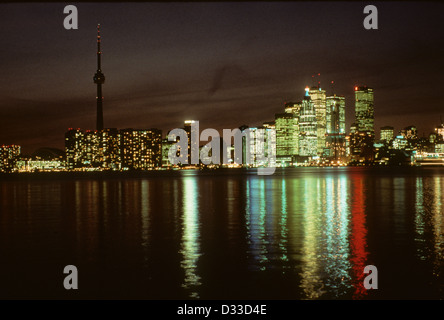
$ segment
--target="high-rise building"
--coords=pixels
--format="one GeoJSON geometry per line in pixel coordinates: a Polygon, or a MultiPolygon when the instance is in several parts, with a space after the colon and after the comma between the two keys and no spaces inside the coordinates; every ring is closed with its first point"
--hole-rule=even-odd
{"type": "Polygon", "coordinates": [[[191,159],[192,154],[192,150],[199,150],[199,134],[201,133],[197,132],[192,132],[193,127],[197,131],[199,130],[195,127],[195,126],[198,121],[194,120],[185,120],[184,125],[184,129],[187,134],[188,140],[188,165],[192,164],[192,157],[191,159]],[[192,139],[192,133],[195,134],[197,139],[192,139]]]}
{"type": "Polygon", "coordinates": [[[332,158],[336,160],[340,160],[344,159],[346,155],[345,140],[345,97],[334,94],[334,95],[326,98],[326,144],[325,151],[323,155],[328,158],[332,158]]]}
{"type": "Polygon", "coordinates": [[[155,167],[160,167],[162,162],[162,135],[160,130],[156,129],[139,130],[129,129],[122,129],[120,132],[120,149],[122,165],[122,169],[131,169],[142,170],[151,169],[155,167]]]}
{"type": "Polygon", "coordinates": [[[13,172],[17,170],[17,162],[19,158],[21,150],[21,147],[18,145],[4,145],[0,146],[0,172],[13,172]]]}
{"type": "Polygon", "coordinates": [[[380,138],[381,142],[388,144],[394,137],[394,128],[391,126],[385,126],[380,128],[380,138]]]}
{"type": "Polygon", "coordinates": [[[100,146],[101,138],[100,140],[101,131],[91,130],[86,130],[83,137],[82,150],[82,156],[81,160],[82,160],[83,167],[100,168],[101,164],[102,157],[100,153],[100,146]]]}
{"type": "Polygon", "coordinates": [[[316,113],[317,127],[317,155],[323,155],[326,144],[326,132],[327,132],[326,128],[327,124],[326,117],[326,91],[317,86],[318,87],[311,87],[308,91],[309,95],[311,98],[316,113]]]}
{"type": "Polygon", "coordinates": [[[103,169],[117,170],[121,169],[121,160],[120,139],[121,139],[119,130],[116,128],[108,128],[102,130],[99,134],[99,144],[101,159],[101,164],[103,169]]]}
{"type": "Polygon", "coordinates": [[[309,95],[307,94],[302,101],[300,110],[299,123],[299,156],[312,157],[317,155],[318,147],[318,141],[317,120],[316,111],[313,103],[309,95]]]}
{"type": "Polygon", "coordinates": [[[65,146],[66,162],[66,166],[68,170],[72,170],[82,167],[83,163],[82,159],[83,149],[83,142],[84,132],[78,129],[69,128],[65,135],[65,146]]]}
{"type": "Polygon", "coordinates": [[[275,115],[276,144],[276,154],[277,158],[287,158],[287,161],[291,162],[293,157],[298,154],[299,127],[298,123],[299,117],[292,113],[283,112],[275,115]]]}
{"type": "Polygon", "coordinates": [[[365,86],[355,87],[355,112],[356,122],[355,120],[356,131],[350,133],[350,155],[352,161],[360,161],[358,162],[370,161],[374,159],[373,145],[375,136],[374,131],[374,118],[373,89],[365,86]]]}
{"type": "Polygon", "coordinates": [[[345,134],[345,96],[340,96],[335,94],[335,95],[327,97],[326,102],[326,134],[333,133],[338,133],[345,134]]]}
{"type": "Polygon", "coordinates": [[[99,131],[88,130],[84,132],[79,129],[69,129],[65,136],[66,166],[68,170],[82,169],[105,170],[132,170],[136,169],[143,170],[150,169],[161,166],[162,156],[161,130],[155,129],[140,130],[128,129],[120,130],[113,128],[110,128],[99,131]]]}
{"type": "Polygon", "coordinates": [[[102,91],[102,85],[105,81],[105,77],[101,70],[101,43],[100,28],[100,24],[98,24],[97,29],[97,70],[94,76],[94,83],[97,84],[97,98],[96,96],[97,103],[97,107],[96,130],[100,131],[104,128],[103,121],[103,108],[102,104],[103,100],[102,91]]]}
{"type": "Polygon", "coordinates": [[[358,131],[368,133],[374,136],[374,98],[373,89],[365,86],[355,87],[355,108],[356,122],[358,131]]]}
{"type": "MultiPolygon", "coordinates": [[[[164,138],[162,141],[162,163],[162,167],[169,167],[173,166],[172,162],[170,161],[169,154],[170,149],[175,145],[176,145],[176,141],[169,141],[168,138],[164,138]]],[[[179,156],[178,153],[177,156],[179,156]]]]}
{"type": "Polygon", "coordinates": [[[244,130],[248,129],[248,137],[242,141],[245,146],[245,153],[243,149],[243,162],[245,158],[244,164],[255,166],[275,166],[274,162],[276,155],[276,140],[275,129],[267,128],[262,126],[260,127],[240,128],[241,132],[244,132],[244,130]]]}

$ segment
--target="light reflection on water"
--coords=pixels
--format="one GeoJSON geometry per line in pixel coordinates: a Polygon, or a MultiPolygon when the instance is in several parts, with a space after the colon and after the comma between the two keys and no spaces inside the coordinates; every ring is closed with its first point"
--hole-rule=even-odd
{"type": "Polygon", "coordinates": [[[200,234],[199,211],[197,179],[194,177],[185,177],[183,180],[183,207],[182,230],[183,232],[180,252],[183,256],[181,263],[181,267],[184,269],[185,275],[184,281],[182,287],[190,291],[190,298],[199,298],[198,288],[201,284],[201,278],[197,273],[197,266],[200,255],[200,234]]]}
{"type": "Polygon", "coordinates": [[[42,291],[48,297],[54,289],[57,297],[66,293],[56,286],[47,286],[54,270],[69,263],[77,263],[88,276],[90,287],[83,286],[86,297],[187,298],[227,298],[352,299],[375,298],[444,298],[443,271],[444,222],[443,215],[444,170],[406,171],[370,171],[357,168],[278,170],[273,176],[258,176],[254,172],[234,171],[212,174],[194,171],[184,171],[166,175],[119,179],[81,179],[0,181],[0,255],[5,258],[0,266],[1,282],[14,296],[22,296],[17,283],[33,282],[25,274],[29,263],[45,277],[26,293],[31,297],[39,297],[42,291]],[[371,292],[363,287],[363,268],[369,264],[377,265],[380,276],[379,290],[371,292]],[[406,283],[406,278],[415,273],[419,278],[406,283]]]}

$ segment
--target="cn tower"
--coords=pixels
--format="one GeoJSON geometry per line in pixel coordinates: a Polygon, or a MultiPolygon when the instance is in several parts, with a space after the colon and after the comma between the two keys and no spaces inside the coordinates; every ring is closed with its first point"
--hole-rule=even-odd
{"type": "Polygon", "coordinates": [[[103,112],[102,103],[103,99],[102,92],[102,85],[105,81],[105,77],[101,70],[101,50],[100,43],[101,45],[100,28],[100,24],[98,24],[97,29],[97,70],[94,76],[94,83],[97,84],[97,97],[96,95],[97,103],[97,119],[96,128],[98,131],[103,130],[103,112]]]}

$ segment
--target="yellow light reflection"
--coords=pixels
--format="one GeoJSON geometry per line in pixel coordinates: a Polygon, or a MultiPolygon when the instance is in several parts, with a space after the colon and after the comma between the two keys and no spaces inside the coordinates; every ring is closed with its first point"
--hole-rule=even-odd
{"type": "Polygon", "coordinates": [[[417,245],[417,256],[422,260],[426,260],[425,243],[426,242],[424,232],[425,234],[424,207],[424,194],[423,177],[416,177],[415,208],[415,218],[414,222],[415,226],[415,241],[417,245]]]}
{"type": "MultiPolygon", "coordinates": [[[[143,180],[141,183],[141,195],[140,199],[141,203],[141,222],[142,228],[141,233],[142,241],[142,245],[145,249],[147,251],[149,247],[149,238],[150,232],[149,227],[150,223],[150,219],[149,212],[150,214],[149,191],[149,185],[147,180],[143,180]]],[[[148,255],[149,254],[145,253],[144,258],[145,263],[149,262],[148,261],[148,255]]]]}
{"type": "Polygon", "coordinates": [[[347,196],[349,192],[348,188],[347,180],[345,176],[338,177],[326,177],[326,197],[327,201],[326,212],[326,248],[327,252],[325,264],[327,277],[326,284],[333,296],[338,297],[346,293],[351,286],[351,280],[350,273],[351,265],[349,261],[350,249],[348,241],[349,231],[349,209],[347,200],[347,196]]]}
{"type": "MultiPolygon", "coordinates": [[[[279,224],[280,228],[280,236],[279,247],[281,252],[282,252],[281,256],[281,260],[285,263],[289,262],[287,246],[288,244],[288,237],[287,220],[288,208],[287,199],[287,195],[286,180],[282,178],[281,187],[281,212],[279,224]]],[[[288,264],[284,264],[283,269],[286,269],[290,267],[288,264]]]]}
{"type": "Polygon", "coordinates": [[[192,298],[199,298],[198,288],[201,284],[201,278],[197,272],[197,265],[200,255],[200,231],[199,214],[198,191],[197,182],[195,177],[183,177],[183,202],[182,233],[181,250],[180,252],[183,256],[181,266],[185,273],[184,283],[181,286],[189,291],[189,296],[192,298]]]}
{"type": "Polygon", "coordinates": [[[307,299],[316,299],[320,297],[325,293],[323,281],[320,276],[320,266],[318,257],[319,253],[318,249],[320,245],[319,240],[320,235],[319,234],[322,229],[319,220],[318,200],[316,196],[321,196],[319,185],[316,178],[309,178],[304,180],[304,191],[300,193],[305,195],[305,201],[302,202],[304,213],[303,222],[304,234],[304,238],[302,246],[302,256],[301,260],[302,264],[301,279],[301,286],[307,299]]]}
{"type": "Polygon", "coordinates": [[[434,190],[433,213],[432,219],[433,221],[434,247],[435,254],[434,269],[434,274],[437,276],[441,276],[443,272],[442,268],[443,254],[444,241],[443,234],[444,225],[443,212],[443,205],[441,199],[443,195],[442,190],[442,178],[438,176],[434,178],[434,190]]]}

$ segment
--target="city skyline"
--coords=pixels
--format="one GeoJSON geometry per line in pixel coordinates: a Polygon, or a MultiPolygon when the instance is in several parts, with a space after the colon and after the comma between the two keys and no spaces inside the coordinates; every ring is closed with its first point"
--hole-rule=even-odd
{"type": "Polygon", "coordinates": [[[79,4],[79,30],[69,31],[63,29],[63,4],[16,5],[3,3],[2,20],[6,48],[0,55],[8,64],[3,66],[3,86],[0,92],[1,144],[19,144],[24,154],[29,154],[41,147],[63,148],[63,133],[70,127],[94,130],[96,117],[94,88],[90,80],[95,58],[94,52],[96,25],[101,22],[103,34],[103,66],[107,74],[107,82],[104,86],[104,128],[160,128],[165,136],[168,131],[182,124],[185,119],[198,119],[205,128],[236,128],[243,124],[256,126],[273,119],[274,114],[283,112],[285,102],[298,100],[304,87],[320,81],[328,96],[335,93],[346,96],[346,132],[354,120],[353,86],[368,85],[375,89],[375,129],[385,126],[395,126],[395,132],[409,125],[417,125],[419,137],[430,133],[439,123],[440,110],[439,91],[433,88],[443,82],[437,71],[442,64],[437,54],[442,46],[438,41],[432,48],[427,41],[440,28],[430,28],[443,22],[420,16],[413,31],[405,22],[418,10],[427,13],[426,17],[434,16],[433,3],[423,7],[413,3],[400,7],[395,4],[377,4],[380,13],[381,29],[373,32],[362,28],[362,4],[288,3],[283,4],[259,3],[161,4],[147,3],[143,4],[79,4]],[[215,17],[218,10],[233,14],[228,21],[245,22],[245,28],[234,38],[236,27],[215,17]],[[154,13],[177,16],[180,10],[184,16],[165,29],[154,13]],[[343,46],[319,60],[320,53],[328,47],[336,30],[335,40],[343,39],[343,46]],[[325,14],[321,7],[346,19],[337,26],[329,19],[323,24],[319,21],[325,14]],[[20,16],[24,11],[28,18],[11,35],[10,17],[20,16]],[[290,23],[288,9],[306,14],[305,19],[290,23]],[[407,82],[419,67],[421,81],[416,84],[407,82]],[[387,52],[398,53],[402,47],[408,48],[401,57],[386,57],[387,52]],[[424,51],[425,44],[428,57],[417,56],[424,51]],[[46,36],[31,38],[36,31],[46,36]],[[207,19],[212,21],[211,27],[205,30],[207,19]],[[232,114],[243,105],[241,114],[232,114]],[[142,13],[148,14],[151,19],[143,19],[142,13]],[[240,18],[249,17],[248,24],[240,18]],[[121,15],[109,15],[119,10],[121,15]],[[400,27],[406,30],[397,35],[400,27]],[[26,70],[26,77],[18,78],[26,70]],[[349,25],[356,26],[346,32],[349,25]],[[184,28],[177,34],[179,25],[184,28]],[[277,54],[284,49],[285,55],[277,54]],[[419,102],[421,107],[413,108],[419,102]],[[399,75],[410,74],[407,78],[399,75]]]}

